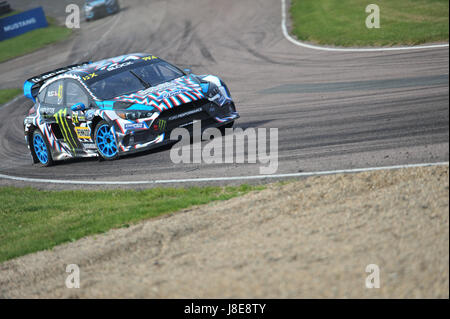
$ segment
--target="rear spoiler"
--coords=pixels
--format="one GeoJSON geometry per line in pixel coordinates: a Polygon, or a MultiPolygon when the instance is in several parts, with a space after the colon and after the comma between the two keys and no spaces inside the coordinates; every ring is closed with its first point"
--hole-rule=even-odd
{"type": "Polygon", "coordinates": [[[41,86],[48,80],[56,76],[75,69],[92,63],[93,62],[82,62],[84,63],[75,64],[64,67],[35,76],[25,81],[23,88],[24,96],[30,99],[34,102],[37,95],[41,86]]]}

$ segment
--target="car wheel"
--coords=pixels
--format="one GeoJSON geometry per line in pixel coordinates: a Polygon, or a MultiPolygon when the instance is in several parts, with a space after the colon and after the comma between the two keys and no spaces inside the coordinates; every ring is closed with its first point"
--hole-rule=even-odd
{"type": "Polygon", "coordinates": [[[44,166],[49,166],[53,165],[53,161],[50,150],[48,144],[42,134],[37,128],[33,133],[33,136],[32,145],[34,153],[39,162],[44,166]]]}
{"type": "Polygon", "coordinates": [[[115,160],[118,156],[118,149],[115,138],[114,134],[111,130],[111,127],[106,121],[102,120],[96,125],[95,130],[95,143],[99,154],[103,159],[108,160],[115,160]]]}
{"type": "Polygon", "coordinates": [[[228,128],[232,128],[234,124],[234,121],[233,121],[231,122],[230,122],[222,126],[220,126],[220,130],[223,136],[224,134],[225,136],[225,129],[228,128]]]}

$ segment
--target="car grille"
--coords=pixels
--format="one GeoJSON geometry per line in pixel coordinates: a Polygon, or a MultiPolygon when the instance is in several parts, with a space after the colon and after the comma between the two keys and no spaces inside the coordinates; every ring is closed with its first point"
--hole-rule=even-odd
{"type": "Polygon", "coordinates": [[[199,120],[203,121],[208,119],[211,117],[205,110],[211,102],[210,101],[203,99],[191,102],[178,107],[163,111],[158,118],[167,122],[167,126],[164,131],[170,131],[175,128],[179,127],[192,122],[192,121],[199,120]],[[195,112],[196,110],[200,109],[201,107],[201,111],[195,112]],[[194,111],[195,113],[189,113],[194,111]]]}

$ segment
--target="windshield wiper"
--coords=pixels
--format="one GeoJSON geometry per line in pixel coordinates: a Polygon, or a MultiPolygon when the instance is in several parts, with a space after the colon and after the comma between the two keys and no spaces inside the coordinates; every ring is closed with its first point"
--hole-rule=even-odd
{"type": "Polygon", "coordinates": [[[129,72],[137,78],[141,83],[142,84],[143,84],[146,89],[151,87],[151,85],[140,77],[140,76],[135,73],[134,71],[130,70],[129,72]]]}

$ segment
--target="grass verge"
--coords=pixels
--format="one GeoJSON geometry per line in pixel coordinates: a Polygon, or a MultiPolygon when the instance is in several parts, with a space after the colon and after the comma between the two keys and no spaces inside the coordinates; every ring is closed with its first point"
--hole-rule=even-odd
{"type": "Polygon", "coordinates": [[[0,105],[1,105],[9,101],[18,95],[22,93],[22,90],[18,89],[3,89],[1,90],[0,91],[0,105]]]}
{"type": "Polygon", "coordinates": [[[13,38],[2,41],[0,41],[0,63],[16,57],[30,53],[47,45],[56,42],[63,40],[69,37],[73,30],[58,25],[54,19],[47,17],[49,27],[34,30],[13,38]]]}
{"type": "Polygon", "coordinates": [[[139,191],[127,190],[81,191],[45,191],[27,188],[0,187],[0,200],[2,204],[0,208],[0,262],[33,252],[51,248],[62,243],[75,240],[85,236],[104,232],[112,228],[127,227],[131,223],[173,212],[196,205],[200,205],[219,200],[225,200],[242,195],[250,191],[263,189],[265,187],[257,186],[241,185],[236,187],[202,187],[180,188],[157,188],[139,191]]]}
{"type": "Polygon", "coordinates": [[[449,35],[449,0],[407,0],[385,1],[337,0],[291,0],[290,12],[292,20],[292,33],[302,40],[325,45],[348,46],[371,46],[412,45],[440,41],[448,41],[449,35]],[[368,15],[365,11],[366,6],[372,3],[377,4],[380,9],[380,28],[367,29],[365,22],[368,15]]]}

